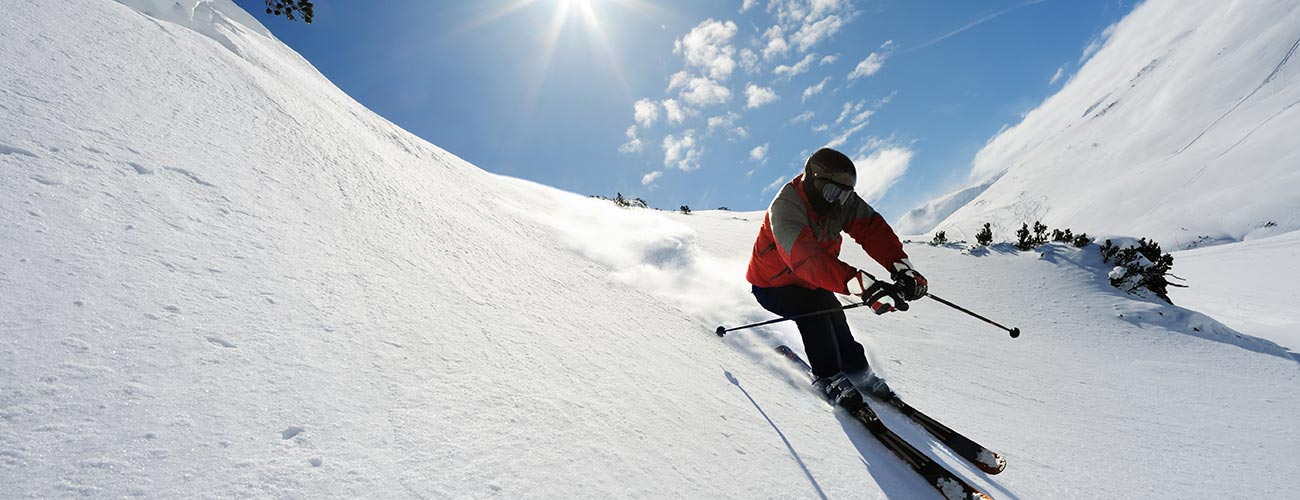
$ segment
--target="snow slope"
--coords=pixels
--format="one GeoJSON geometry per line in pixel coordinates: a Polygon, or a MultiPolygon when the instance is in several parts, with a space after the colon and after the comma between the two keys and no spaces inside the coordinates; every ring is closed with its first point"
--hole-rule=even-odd
{"type": "Polygon", "coordinates": [[[979,195],[932,226],[918,225],[909,229],[918,234],[937,229],[970,241],[983,222],[992,222],[996,238],[1009,239],[1022,222],[1040,220],[1052,227],[1068,227],[1093,234],[1153,237],[1170,249],[1196,241],[1231,241],[1300,229],[1300,145],[1294,138],[1300,122],[1300,62],[1295,58],[1300,41],[1300,4],[1286,0],[1148,0],[1110,29],[1104,44],[1059,91],[1026,115],[1022,122],[995,136],[973,159],[971,178],[978,181],[1006,172],[979,195]]]}
{"type": "Polygon", "coordinates": [[[1295,353],[1300,353],[1300,308],[1295,305],[1300,279],[1300,232],[1291,232],[1284,235],[1174,253],[1177,275],[1186,279],[1189,287],[1171,289],[1171,298],[1177,303],[1211,315],[1240,332],[1274,341],[1295,353]]]}
{"type": "MultiPolygon", "coordinates": [[[[717,339],[711,328],[768,318],[747,293],[742,273],[761,213],[700,212],[693,216],[630,209],[483,171],[366,111],[228,2],[196,2],[162,14],[149,2],[5,0],[0,25],[0,403],[0,497],[293,498],[669,497],[676,498],[935,498],[937,494],[843,414],[824,405],[769,347],[797,339],[790,324],[717,339]]],[[[1201,314],[1126,297],[1106,284],[1093,254],[1053,246],[1041,256],[997,249],[986,256],[911,244],[908,249],[942,296],[1024,329],[1016,341],[935,303],[919,302],[909,314],[851,316],[876,365],[914,405],[1008,455],[1009,470],[992,478],[965,466],[890,413],[901,433],[998,498],[1181,498],[1193,495],[1275,498],[1293,493],[1300,364],[1276,344],[1240,335],[1201,314]]]]}

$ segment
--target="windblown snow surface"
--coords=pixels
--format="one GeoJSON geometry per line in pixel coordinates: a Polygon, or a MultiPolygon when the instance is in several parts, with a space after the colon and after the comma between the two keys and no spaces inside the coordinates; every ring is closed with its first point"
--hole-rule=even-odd
{"type": "MultiPolygon", "coordinates": [[[[0,26],[0,473],[0,498],[295,498],[936,498],[938,494],[843,413],[824,404],[770,347],[798,341],[790,324],[714,337],[712,328],[769,318],[750,297],[742,274],[761,213],[705,212],[689,215],[629,209],[519,180],[491,175],[387,122],[354,102],[228,1],[200,2],[160,11],[154,2],[4,0],[0,26]]],[[[989,477],[966,465],[893,413],[883,415],[903,436],[997,498],[1286,498],[1296,494],[1300,363],[1275,344],[1238,333],[1200,313],[1121,294],[1107,284],[1095,250],[1047,246],[1041,253],[1016,253],[1001,245],[973,255],[952,247],[907,246],[937,294],[1025,330],[1018,340],[934,302],[918,302],[909,313],[850,317],[878,369],[916,406],[1006,455],[1004,474],[989,477]]],[[[850,251],[849,262],[868,263],[861,251],[850,251]]]]}
{"type": "Polygon", "coordinates": [[[1048,225],[1096,234],[1154,238],[1168,248],[1187,248],[1193,244],[1234,241],[1300,230],[1300,146],[1296,133],[1300,125],[1300,3],[1289,0],[1148,0],[1107,31],[1101,47],[1060,90],[1026,115],[1023,121],[994,136],[973,160],[971,175],[974,185],[1001,173],[999,178],[967,203],[936,206],[944,211],[936,215],[931,205],[905,220],[900,230],[914,235],[944,229],[949,237],[971,240],[984,222],[991,222],[995,237],[1009,240],[1022,224],[1040,220],[1048,225]]]}

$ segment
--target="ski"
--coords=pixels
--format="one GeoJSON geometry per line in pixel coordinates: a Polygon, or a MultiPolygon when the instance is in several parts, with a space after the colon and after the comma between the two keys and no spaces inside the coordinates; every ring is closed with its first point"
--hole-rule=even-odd
{"type": "Polygon", "coordinates": [[[869,391],[863,391],[868,395],[892,406],[904,415],[908,417],[954,452],[984,472],[992,475],[1002,472],[1006,466],[1006,461],[1001,455],[979,444],[932,418],[908,404],[895,394],[891,394],[884,398],[869,391]]]}
{"type": "MultiPolygon", "coordinates": [[[[877,438],[883,445],[900,458],[910,467],[919,474],[945,498],[949,500],[991,500],[989,496],[974,487],[914,447],[888,428],[879,418],[868,402],[864,401],[855,405],[841,405],[863,424],[873,436],[877,438]]],[[[776,348],[780,353],[803,368],[808,375],[812,376],[811,367],[790,348],[783,345],[776,348]]]]}

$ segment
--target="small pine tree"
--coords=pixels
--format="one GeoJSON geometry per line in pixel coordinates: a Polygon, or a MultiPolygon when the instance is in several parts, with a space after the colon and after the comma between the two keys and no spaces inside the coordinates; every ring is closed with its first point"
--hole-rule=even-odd
{"type": "Polygon", "coordinates": [[[986,222],[976,236],[977,244],[985,246],[991,244],[993,237],[991,229],[991,224],[986,222]]]}
{"type": "Polygon", "coordinates": [[[682,205],[679,209],[681,213],[685,215],[689,215],[691,212],[690,208],[686,205],[682,205]]]}
{"type": "Polygon", "coordinates": [[[1072,245],[1078,248],[1083,248],[1089,245],[1092,241],[1092,239],[1088,237],[1087,233],[1081,233],[1072,239],[1072,245]]]}
{"type": "Polygon", "coordinates": [[[623,208],[626,208],[630,206],[630,202],[624,198],[620,191],[613,200],[616,205],[623,208]]]}
{"type": "Polygon", "coordinates": [[[1033,249],[1035,245],[1031,237],[1031,233],[1027,223],[1022,223],[1022,228],[1016,232],[1018,240],[1016,244],[1016,248],[1022,251],[1028,251],[1033,249]]]}
{"type": "Polygon", "coordinates": [[[1066,243],[1072,243],[1075,239],[1070,229],[1066,229],[1063,231],[1059,229],[1052,230],[1052,241],[1066,243]]]}
{"type": "Polygon", "coordinates": [[[938,231],[934,236],[930,243],[932,245],[942,245],[947,242],[946,233],[945,231],[938,231]]]}
{"type": "Polygon", "coordinates": [[[649,208],[647,203],[643,198],[637,197],[639,198],[635,198],[629,202],[629,206],[635,208],[649,208]]]}
{"type": "Polygon", "coordinates": [[[1035,247],[1045,244],[1048,240],[1046,234],[1048,227],[1039,221],[1036,221],[1033,227],[1034,236],[1032,240],[1035,247]]]}
{"type": "Polygon", "coordinates": [[[306,24],[311,24],[314,16],[312,0],[265,0],[266,9],[266,13],[270,15],[280,16],[282,15],[291,21],[296,20],[297,16],[301,16],[303,20],[306,24]]]}
{"type": "Polygon", "coordinates": [[[1103,261],[1108,263],[1112,261],[1118,252],[1120,250],[1111,242],[1113,241],[1107,238],[1099,250],[1103,261]]]}
{"type": "Polygon", "coordinates": [[[1141,288],[1149,290],[1164,301],[1173,304],[1166,291],[1169,286],[1182,287],[1186,286],[1168,282],[1167,276],[1174,276],[1170,273],[1173,263],[1172,254],[1164,253],[1157,241],[1140,238],[1137,246],[1120,248],[1112,244],[1111,240],[1107,240],[1100,250],[1104,262],[1113,262],[1117,267],[1110,277],[1110,283],[1117,288],[1122,288],[1131,293],[1141,288]]]}

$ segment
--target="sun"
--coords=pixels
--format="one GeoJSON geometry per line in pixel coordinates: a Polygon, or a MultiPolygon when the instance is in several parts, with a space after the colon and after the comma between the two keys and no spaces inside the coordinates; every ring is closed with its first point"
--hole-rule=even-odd
{"type": "Polygon", "coordinates": [[[462,33],[517,13],[536,12],[538,43],[528,50],[538,50],[535,60],[539,63],[539,72],[526,90],[529,102],[535,102],[543,80],[547,77],[559,41],[565,32],[576,29],[584,33],[588,41],[588,46],[603,59],[605,69],[596,73],[611,78],[629,98],[632,94],[616,56],[616,51],[606,33],[606,24],[630,21],[625,13],[631,12],[644,17],[660,17],[666,12],[655,3],[644,0],[498,0],[498,5],[458,30],[462,33]]]}

